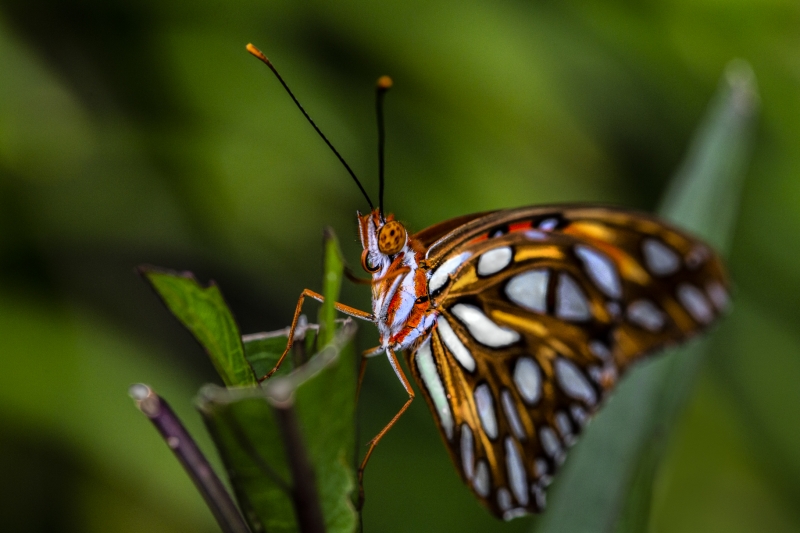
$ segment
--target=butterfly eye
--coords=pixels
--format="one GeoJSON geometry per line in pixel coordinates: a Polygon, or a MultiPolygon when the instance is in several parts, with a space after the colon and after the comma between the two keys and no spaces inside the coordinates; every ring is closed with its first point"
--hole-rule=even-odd
{"type": "Polygon", "coordinates": [[[404,227],[400,222],[394,221],[389,221],[380,230],[378,238],[378,245],[381,252],[387,255],[393,255],[399,252],[405,244],[406,240],[406,231],[404,227]]]}
{"type": "Polygon", "coordinates": [[[365,249],[362,253],[362,257],[361,260],[362,264],[362,268],[367,272],[374,273],[378,271],[381,265],[373,263],[369,250],[365,249]]]}

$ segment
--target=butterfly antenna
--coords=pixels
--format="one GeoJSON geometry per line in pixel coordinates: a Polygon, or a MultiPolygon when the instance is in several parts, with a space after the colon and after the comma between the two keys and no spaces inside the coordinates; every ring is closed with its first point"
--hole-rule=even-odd
{"type": "Polygon", "coordinates": [[[247,51],[265,64],[273,73],[306,119],[314,129],[336,156],[346,169],[353,179],[366,199],[372,210],[374,210],[374,206],[364,188],[349,165],[316,124],[305,110],[269,59],[257,48],[251,44],[246,45],[247,51]]]}
{"type": "Polygon", "coordinates": [[[385,137],[384,114],[384,98],[387,91],[392,87],[393,83],[392,79],[388,76],[382,76],[377,80],[376,89],[376,108],[378,132],[378,151],[379,173],[379,207],[381,218],[383,218],[384,210],[384,185],[385,137]]]}

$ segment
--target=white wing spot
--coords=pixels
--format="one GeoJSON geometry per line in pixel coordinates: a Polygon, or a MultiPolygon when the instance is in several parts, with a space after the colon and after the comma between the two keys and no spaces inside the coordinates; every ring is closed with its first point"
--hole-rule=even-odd
{"type": "Polygon", "coordinates": [[[538,229],[545,231],[550,231],[556,228],[558,224],[558,219],[554,218],[549,218],[539,222],[538,229]]]}
{"type": "Polygon", "coordinates": [[[518,503],[524,507],[529,501],[527,489],[527,477],[522,458],[516,443],[511,437],[506,437],[505,442],[505,450],[507,471],[510,482],[511,489],[518,503]]]}
{"type": "Polygon", "coordinates": [[[433,293],[445,286],[449,279],[450,274],[454,272],[466,261],[471,257],[472,253],[470,252],[464,252],[449,259],[443,263],[431,273],[429,280],[429,292],[433,293]]]}
{"type": "Polygon", "coordinates": [[[627,317],[633,323],[650,331],[655,332],[659,331],[665,324],[665,316],[651,301],[642,299],[632,302],[627,309],[627,317]]]}
{"type": "Polygon", "coordinates": [[[591,353],[601,359],[605,361],[609,361],[612,359],[612,355],[609,349],[606,345],[599,341],[590,341],[588,346],[591,353]]]}
{"type": "Polygon", "coordinates": [[[570,407],[570,412],[574,421],[575,421],[578,426],[582,427],[586,424],[588,420],[588,416],[586,412],[583,407],[577,404],[572,404],[570,407]]]}
{"type": "Polygon", "coordinates": [[[588,368],[588,372],[590,376],[595,382],[599,384],[602,382],[603,372],[602,368],[598,366],[593,366],[588,368]]]}
{"type": "Polygon", "coordinates": [[[512,506],[511,494],[509,492],[504,486],[498,489],[496,498],[498,506],[503,512],[510,510],[512,506]]]}
{"type": "Polygon", "coordinates": [[[729,297],[728,293],[721,283],[713,281],[706,284],[706,292],[717,310],[722,311],[726,310],[729,304],[729,297]]]}
{"type": "Polygon", "coordinates": [[[439,335],[445,345],[462,367],[469,372],[473,372],[476,367],[476,362],[468,348],[463,344],[458,336],[453,330],[450,324],[444,315],[440,315],[437,321],[438,327],[439,335]]]}
{"type": "Polygon", "coordinates": [[[459,303],[451,307],[451,312],[464,323],[472,336],[480,343],[490,347],[503,347],[512,344],[520,339],[520,334],[512,329],[506,327],[500,326],[487,317],[479,308],[473,305],[459,303]]]}
{"type": "Polygon", "coordinates": [[[520,357],[516,364],[513,375],[513,379],[519,393],[523,400],[530,405],[536,404],[541,396],[541,386],[542,382],[540,369],[533,359],[529,357],[520,357]]]}
{"type": "Polygon", "coordinates": [[[524,516],[528,514],[527,510],[524,508],[515,508],[504,512],[503,517],[503,521],[508,521],[524,516]]]}
{"type": "Polygon", "coordinates": [[[563,273],[559,276],[558,284],[556,290],[556,316],[562,319],[572,321],[584,321],[589,319],[591,315],[587,298],[580,286],[570,275],[563,273]]]}
{"type": "Polygon", "coordinates": [[[531,488],[531,492],[535,500],[537,505],[540,510],[544,509],[546,505],[546,496],[544,491],[542,487],[537,484],[532,484],[531,488]]]}
{"type": "Polygon", "coordinates": [[[561,435],[564,442],[567,446],[572,446],[575,442],[575,437],[572,431],[571,424],[568,415],[562,411],[558,411],[555,416],[555,420],[558,430],[561,435]]]}
{"type": "Polygon", "coordinates": [[[510,391],[507,389],[503,389],[501,396],[501,402],[505,415],[513,434],[521,441],[525,440],[526,435],[525,434],[524,429],[510,391]]]}
{"type": "Polygon", "coordinates": [[[582,245],[575,246],[575,254],[583,261],[586,272],[598,288],[608,296],[612,298],[618,299],[622,297],[622,288],[620,278],[615,266],[611,259],[606,255],[592,248],[582,245]]]}
{"type": "Polygon", "coordinates": [[[479,460],[475,471],[475,475],[473,479],[473,487],[478,495],[484,498],[488,497],[490,490],[490,482],[488,464],[483,460],[479,460]]]}
{"type": "Polygon", "coordinates": [[[542,313],[546,313],[546,301],[549,273],[546,269],[538,269],[524,272],[513,277],[506,285],[505,290],[507,297],[514,303],[524,308],[535,312],[542,313]]]}
{"type": "Polygon", "coordinates": [[[680,267],[681,261],[679,255],[671,248],[662,242],[653,238],[643,240],[642,249],[646,265],[652,274],[656,276],[664,276],[674,274],[680,267]]]}
{"type": "Polygon", "coordinates": [[[534,465],[535,475],[538,479],[542,476],[547,475],[548,471],[548,463],[543,459],[539,458],[534,461],[534,465]]]}
{"type": "Polygon", "coordinates": [[[582,400],[589,405],[594,405],[597,400],[595,392],[587,379],[576,365],[563,357],[558,357],[555,362],[555,372],[558,383],[563,391],[572,398],[582,400]]]}
{"type": "Polygon", "coordinates": [[[547,425],[540,430],[540,440],[545,453],[560,464],[564,459],[564,453],[554,430],[547,425]]]}
{"type": "Polygon", "coordinates": [[[489,438],[494,439],[498,436],[498,427],[497,420],[493,403],[493,396],[490,388],[485,382],[475,388],[474,397],[480,420],[483,428],[489,438]]]}
{"type": "Polygon", "coordinates": [[[544,232],[537,230],[533,229],[529,229],[524,232],[525,237],[531,240],[540,241],[548,239],[548,235],[544,232]]]}
{"type": "Polygon", "coordinates": [[[477,273],[481,276],[488,276],[499,272],[508,266],[511,262],[513,255],[512,247],[504,246],[485,251],[479,258],[477,264],[477,273]]]}
{"type": "Polygon", "coordinates": [[[461,429],[461,449],[462,465],[465,476],[468,480],[472,480],[475,471],[474,458],[474,441],[471,429],[467,424],[462,424],[461,429]]]}
{"type": "Polygon", "coordinates": [[[448,401],[444,386],[435,364],[430,346],[430,338],[428,338],[420,347],[417,351],[415,358],[418,369],[423,382],[429,393],[443,429],[448,440],[452,440],[454,425],[453,416],[448,401]]]}
{"type": "Polygon", "coordinates": [[[714,319],[714,313],[710,303],[699,288],[684,282],[677,287],[677,295],[679,300],[693,318],[698,322],[702,324],[710,324],[714,319]]]}

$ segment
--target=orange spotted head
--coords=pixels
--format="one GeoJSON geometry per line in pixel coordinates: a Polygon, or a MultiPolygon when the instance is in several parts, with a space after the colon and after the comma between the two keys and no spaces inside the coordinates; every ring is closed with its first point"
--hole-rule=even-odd
{"type": "Polygon", "coordinates": [[[388,215],[384,220],[381,216],[379,210],[376,209],[367,214],[358,214],[361,241],[364,249],[362,253],[362,266],[366,271],[374,274],[382,270],[390,265],[394,256],[402,251],[408,243],[408,232],[402,223],[394,219],[393,215],[388,215]]]}
{"type": "Polygon", "coordinates": [[[405,227],[399,222],[395,220],[389,220],[380,229],[378,233],[378,245],[380,252],[389,255],[393,255],[397,253],[402,249],[406,242],[407,234],[405,227]]]}

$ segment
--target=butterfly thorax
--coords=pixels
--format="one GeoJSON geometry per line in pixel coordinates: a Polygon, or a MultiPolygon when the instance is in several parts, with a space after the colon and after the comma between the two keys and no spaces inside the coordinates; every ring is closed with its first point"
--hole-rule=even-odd
{"type": "Polygon", "coordinates": [[[384,218],[377,209],[368,214],[358,216],[363,249],[362,258],[362,267],[372,275],[372,305],[382,347],[397,350],[410,348],[430,331],[436,320],[436,313],[429,303],[425,271],[421,266],[424,259],[425,248],[409,234],[402,224],[389,215],[384,218]]]}

